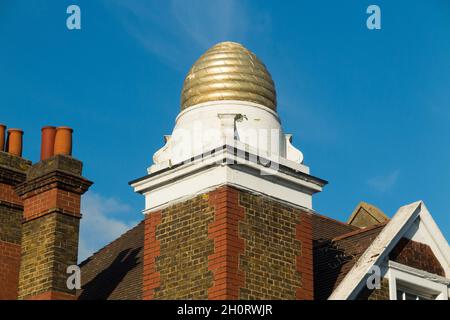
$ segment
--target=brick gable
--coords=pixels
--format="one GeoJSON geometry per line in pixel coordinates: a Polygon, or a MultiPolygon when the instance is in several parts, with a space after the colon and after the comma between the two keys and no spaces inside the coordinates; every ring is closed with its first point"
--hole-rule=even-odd
{"type": "Polygon", "coordinates": [[[403,237],[389,255],[389,259],[402,264],[432,273],[445,277],[445,272],[441,265],[428,245],[404,238],[403,237]]]}

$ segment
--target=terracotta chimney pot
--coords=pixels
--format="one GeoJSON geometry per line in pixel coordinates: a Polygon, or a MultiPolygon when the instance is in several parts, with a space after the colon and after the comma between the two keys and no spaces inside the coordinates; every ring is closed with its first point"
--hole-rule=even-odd
{"type": "Polygon", "coordinates": [[[0,124],[0,151],[4,151],[5,149],[5,136],[6,126],[2,124],[0,124]]]}
{"type": "Polygon", "coordinates": [[[42,133],[41,137],[41,161],[49,158],[53,156],[54,154],[55,141],[56,131],[56,127],[50,126],[46,126],[41,129],[42,133]]]}
{"type": "Polygon", "coordinates": [[[20,129],[9,129],[8,132],[8,153],[20,157],[22,157],[22,153],[23,135],[23,131],[20,129]]]}
{"type": "Polygon", "coordinates": [[[57,127],[56,130],[55,140],[54,147],[54,155],[66,155],[71,156],[72,154],[72,135],[73,131],[74,130],[69,127],[57,127]]]}

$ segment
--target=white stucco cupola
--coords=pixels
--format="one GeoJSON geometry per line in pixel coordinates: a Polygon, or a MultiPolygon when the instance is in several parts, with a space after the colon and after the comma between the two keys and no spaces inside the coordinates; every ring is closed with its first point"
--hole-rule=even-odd
{"type": "Polygon", "coordinates": [[[303,164],[303,153],[292,145],[292,135],[284,133],[277,111],[277,103],[275,85],[265,65],[251,52],[240,44],[232,42],[222,42],[207,50],[191,68],[184,82],[181,97],[181,111],[176,119],[175,126],[171,135],[164,136],[165,145],[153,155],[153,162],[148,169],[148,175],[131,183],[136,192],[146,195],[146,207],[144,212],[148,213],[162,208],[176,202],[224,185],[231,185],[257,193],[264,194],[289,203],[312,209],[312,194],[321,191],[326,182],[309,174],[309,168],[303,164]]]}

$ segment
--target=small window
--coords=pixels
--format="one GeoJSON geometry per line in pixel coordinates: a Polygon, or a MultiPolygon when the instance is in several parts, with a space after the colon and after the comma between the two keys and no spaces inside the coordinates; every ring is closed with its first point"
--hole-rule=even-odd
{"type": "Polygon", "coordinates": [[[435,300],[436,298],[436,296],[424,294],[424,293],[411,292],[411,290],[407,289],[398,289],[397,292],[397,300],[435,300]]]}
{"type": "Polygon", "coordinates": [[[387,262],[389,267],[388,271],[390,299],[395,300],[448,300],[448,287],[450,283],[449,279],[425,272],[425,271],[417,269],[391,261],[387,262]]]}

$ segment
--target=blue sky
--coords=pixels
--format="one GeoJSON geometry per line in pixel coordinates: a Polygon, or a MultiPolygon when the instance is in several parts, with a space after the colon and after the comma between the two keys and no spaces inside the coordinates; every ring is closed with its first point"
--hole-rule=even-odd
{"type": "Polygon", "coordinates": [[[195,60],[208,48],[218,42],[228,40],[241,42],[265,62],[275,81],[278,95],[278,108],[285,130],[294,135],[294,144],[302,150],[313,174],[330,182],[323,193],[315,196],[314,208],[321,213],[344,221],[361,199],[374,204],[391,216],[400,206],[420,199],[424,201],[446,237],[450,238],[450,3],[446,0],[420,1],[293,1],[181,0],[159,1],[115,0],[53,0],[0,0],[0,122],[25,129],[24,156],[34,161],[39,160],[40,128],[45,125],[68,125],[74,128],[74,156],[85,162],[84,175],[96,183],[84,199],[81,232],[80,256],[84,257],[107,243],[142,219],[143,198],[133,193],[127,182],[145,174],[154,152],[163,145],[163,134],[170,134],[179,108],[180,93],[184,77],[195,60]],[[79,4],[82,14],[82,31],[69,31],[66,27],[66,7],[71,4],[79,4]],[[371,31],[366,28],[366,8],[371,4],[380,5],[382,15],[382,30],[371,31]]]}

